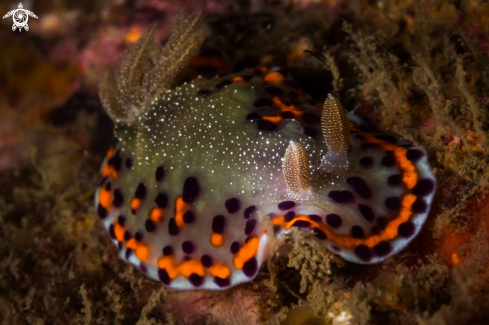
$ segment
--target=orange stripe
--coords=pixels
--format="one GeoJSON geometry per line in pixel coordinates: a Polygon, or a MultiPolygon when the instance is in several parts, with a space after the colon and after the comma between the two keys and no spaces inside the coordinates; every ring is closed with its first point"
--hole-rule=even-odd
{"type": "Polygon", "coordinates": [[[179,229],[182,229],[185,223],[183,219],[183,216],[184,214],[187,210],[187,206],[185,202],[183,201],[182,196],[178,196],[180,197],[177,197],[175,205],[175,220],[177,225],[179,229]]]}
{"type": "Polygon", "coordinates": [[[369,133],[363,132],[356,128],[352,122],[349,122],[349,128],[351,131],[355,131],[364,136],[367,142],[371,142],[377,144],[386,150],[390,150],[394,151],[395,157],[401,168],[403,172],[403,181],[408,188],[408,189],[412,189],[416,185],[418,177],[414,166],[411,161],[406,158],[407,149],[398,146],[376,138],[369,133]]]}
{"type": "Polygon", "coordinates": [[[283,81],[284,79],[283,75],[281,73],[277,72],[271,72],[264,77],[264,81],[266,81],[272,83],[279,83],[283,81]]]}
{"type": "Polygon", "coordinates": [[[181,262],[178,267],[178,273],[183,276],[187,278],[192,274],[195,273],[201,276],[205,276],[205,271],[203,266],[200,260],[195,259],[191,259],[191,260],[181,262]]]}
{"type": "Polygon", "coordinates": [[[187,278],[194,273],[199,275],[203,277],[205,276],[205,269],[202,264],[198,259],[192,259],[188,261],[183,261],[177,264],[173,256],[161,256],[157,262],[158,267],[166,270],[170,278],[173,279],[180,275],[187,278]]]}
{"type": "Polygon", "coordinates": [[[231,272],[229,268],[226,265],[222,264],[215,264],[210,267],[209,268],[209,273],[213,276],[218,277],[222,279],[228,278],[230,276],[231,272]]]}
{"type": "Polygon", "coordinates": [[[131,210],[137,211],[135,210],[139,209],[142,203],[142,201],[138,198],[134,197],[134,199],[133,197],[130,204],[131,210]]]}
{"type": "Polygon", "coordinates": [[[249,239],[240,249],[234,256],[233,261],[235,268],[240,270],[243,268],[243,264],[251,258],[255,256],[257,252],[259,243],[259,240],[257,236],[254,236],[249,239]]]}
{"type": "Polygon", "coordinates": [[[216,247],[221,247],[224,243],[225,242],[225,238],[223,234],[214,233],[214,231],[211,235],[210,240],[212,246],[218,248],[216,247]]]}
{"type": "Polygon", "coordinates": [[[113,170],[112,167],[109,166],[107,162],[106,161],[102,172],[102,177],[107,177],[111,174],[113,170]]]}
{"type": "Polygon", "coordinates": [[[148,260],[149,256],[149,249],[146,245],[139,243],[136,248],[135,254],[142,262],[146,262],[148,260]]]}
{"type": "Polygon", "coordinates": [[[279,98],[278,96],[272,98],[272,101],[276,107],[277,106],[280,110],[281,112],[285,112],[288,111],[292,112],[295,118],[301,117],[303,113],[302,111],[298,109],[295,105],[292,105],[292,104],[288,106],[283,103],[282,102],[279,98]]]}
{"type": "Polygon", "coordinates": [[[164,210],[158,207],[154,207],[154,208],[150,210],[149,214],[149,218],[154,222],[157,224],[163,220],[164,216],[164,210]]]}
{"type": "Polygon", "coordinates": [[[100,189],[99,194],[99,203],[105,208],[109,211],[111,210],[112,196],[111,192],[105,189],[105,185],[104,187],[100,189]]]}
{"type": "Polygon", "coordinates": [[[285,222],[283,216],[273,219],[272,223],[283,227],[287,230],[289,230],[295,222],[299,220],[308,221],[311,225],[312,229],[316,227],[322,230],[327,236],[327,237],[340,246],[348,248],[353,248],[362,244],[372,248],[380,242],[390,240],[398,236],[398,228],[401,223],[408,221],[411,215],[411,207],[416,199],[416,196],[412,194],[406,194],[402,201],[401,210],[397,218],[390,221],[386,227],[380,234],[371,236],[364,239],[360,239],[354,238],[349,235],[339,235],[334,233],[329,226],[322,222],[317,222],[313,221],[306,215],[299,215],[289,222],[285,222]]]}
{"type": "Polygon", "coordinates": [[[263,120],[267,120],[271,122],[276,123],[280,122],[282,119],[282,117],[280,116],[263,116],[261,117],[263,120]]]}
{"type": "Polygon", "coordinates": [[[138,242],[133,238],[131,238],[126,244],[126,249],[132,249],[132,250],[136,249],[136,248],[138,244],[138,242]]]}
{"type": "Polygon", "coordinates": [[[246,81],[241,77],[235,77],[234,79],[233,77],[231,81],[234,83],[242,83],[246,81]]]}
{"type": "Polygon", "coordinates": [[[114,221],[114,231],[116,238],[119,242],[122,242],[124,239],[125,228],[122,226],[116,221],[115,223],[114,221]]]}
{"type": "Polygon", "coordinates": [[[110,148],[107,153],[106,156],[107,159],[110,159],[113,155],[115,149],[114,147],[110,147],[110,148]]]}

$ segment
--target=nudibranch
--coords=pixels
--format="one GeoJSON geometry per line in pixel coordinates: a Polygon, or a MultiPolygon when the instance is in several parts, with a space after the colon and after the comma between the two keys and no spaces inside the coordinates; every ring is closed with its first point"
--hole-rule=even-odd
{"type": "Polygon", "coordinates": [[[294,227],[313,232],[317,241],[327,249],[349,261],[364,264],[378,263],[402,250],[419,232],[428,216],[436,188],[436,181],[424,150],[394,136],[373,134],[353,115],[347,115],[338,100],[329,94],[323,104],[312,102],[295,84],[290,74],[280,69],[250,68],[241,72],[207,79],[201,77],[179,86],[175,84],[190,59],[195,56],[205,36],[205,30],[199,12],[188,16],[180,13],[176,20],[174,32],[164,47],[153,44],[155,26],[151,27],[118,62],[114,70],[107,69],[101,78],[100,95],[104,107],[115,123],[115,133],[119,141],[108,153],[101,169],[101,180],[96,195],[96,211],[119,250],[121,258],[135,265],[149,277],[180,290],[197,289],[220,290],[253,280],[268,254],[269,235],[279,240],[294,227]],[[266,231],[262,218],[268,218],[273,226],[273,234],[266,231]]]}

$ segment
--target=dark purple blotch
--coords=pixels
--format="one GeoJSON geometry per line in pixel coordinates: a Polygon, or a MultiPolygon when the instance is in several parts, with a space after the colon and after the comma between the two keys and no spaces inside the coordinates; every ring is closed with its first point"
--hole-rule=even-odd
{"type": "Polygon", "coordinates": [[[342,220],[340,216],[336,214],[330,214],[326,215],[326,222],[330,227],[334,228],[338,228],[342,224],[342,220]]]}
{"type": "Polygon", "coordinates": [[[236,198],[231,198],[227,200],[226,200],[225,204],[226,210],[227,208],[228,213],[233,214],[237,212],[240,209],[241,205],[240,201],[236,198]]]}
{"type": "Polygon", "coordinates": [[[353,194],[349,191],[345,190],[341,191],[330,191],[328,195],[328,197],[337,202],[337,203],[344,204],[354,202],[354,198],[353,194]]]}
{"type": "Polygon", "coordinates": [[[370,198],[372,194],[370,188],[362,178],[356,176],[354,177],[350,177],[346,179],[346,182],[353,187],[357,194],[361,197],[365,199],[369,199],[370,198]]]}
{"type": "Polygon", "coordinates": [[[225,217],[222,215],[218,215],[213,218],[212,227],[212,231],[219,234],[223,233],[224,229],[225,221],[225,217]]]}
{"type": "Polygon", "coordinates": [[[278,209],[282,211],[284,211],[293,208],[295,206],[295,202],[293,201],[284,201],[278,204],[278,209]]]}
{"type": "Polygon", "coordinates": [[[200,192],[200,187],[196,178],[194,177],[190,177],[186,179],[184,183],[183,190],[182,198],[185,203],[192,203],[196,198],[200,192]]]}

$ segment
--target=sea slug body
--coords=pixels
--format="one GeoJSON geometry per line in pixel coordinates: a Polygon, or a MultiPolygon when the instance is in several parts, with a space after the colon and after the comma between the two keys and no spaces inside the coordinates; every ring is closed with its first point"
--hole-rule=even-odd
{"type": "MultiPolygon", "coordinates": [[[[129,51],[113,76],[111,70],[103,78],[100,95],[104,106],[116,124],[116,135],[120,140],[108,153],[101,170],[101,180],[96,195],[96,211],[119,250],[121,258],[135,265],[149,277],[180,290],[199,289],[222,290],[253,279],[268,254],[268,235],[280,238],[293,227],[312,231],[324,247],[350,261],[363,264],[378,263],[399,252],[418,234],[428,215],[437,184],[424,150],[394,136],[372,134],[346,114],[338,101],[329,94],[323,106],[308,99],[300,90],[286,71],[263,68],[249,69],[209,80],[201,77],[175,88],[169,86],[179,73],[170,69],[176,65],[162,62],[172,54],[188,49],[187,62],[199,47],[204,35],[197,35],[202,28],[198,13],[187,18],[181,13],[176,22],[177,32],[170,38],[166,57],[159,62],[153,47],[140,57],[129,51]],[[164,64],[168,78],[150,83],[145,78],[156,78],[150,73],[164,64]],[[274,234],[267,234],[259,219],[260,215],[271,219],[274,234]],[[196,35],[192,41],[178,39],[182,35],[196,35]],[[135,71],[123,68],[140,65],[135,71]],[[145,65],[150,57],[155,65],[145,65]],[[161,83],[162,87],[154,88],[153,83],[161,83]]],[[[142,36],[135,49],[150,47],[151,31],[142,36]]]]}

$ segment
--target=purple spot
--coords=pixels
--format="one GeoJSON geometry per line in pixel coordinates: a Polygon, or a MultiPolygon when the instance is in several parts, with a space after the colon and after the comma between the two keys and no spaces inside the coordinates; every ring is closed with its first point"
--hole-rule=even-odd
{"type": "Polygon", "coordinates": [[[222,287],[220,288],[226,287],[230,285],[230,280],[228,278],[224,279],[218,277],[214,277],[214,282],[217,286],[222,287]]]}
{"type": "Polygon", "coordinates": [[[368,262],[371,259],[372,255],[370,248],[364,245],[360,245],[356,247],[355,246],[354,252],[357,257],[364,262],[368,262]]]}
{"type": "Polygon", "coordinates": [[[164,176],[164,170],[163,166],[160,166],[156,168],[155,177],[156,181],[158,182],[162,180],[164,176]]]}
{"type": "Polygon", "coordinates": [[[420,159],[423,155],[423,152],[417,149],[411,149],[407,151],[406,156],[407,159],[413,162],[415,162],[420,159]]]}
{"type": "Polygon", "coordinates": [[[342,220],[340,216],[336,214],[330,214],[326,215],[326,222],[329,226],[333,228],[337,228],[342,224],[342,220]]]}
{"type": "Polygon", "coordinates": [[[353,187],[357,194],[361,197],[365,199],[369,199],[371,196],[371,191],[370,189],[363,179],[359,177],[351,177],[346,179],[346,182],[353,187]]]}
{"type": "Polygon", "coordinates": [[[400,184],[402,179],[400,175],[398,174],[393,174],[388,177],[388,184],[391,185],[398,185],[400,184]]]}
{"type": "Polygon", "coordinates": [[[278,129],[278,125],[277,124],[267,120],[259,120],[257,126],[259,130],[266,131],[274,131],[278,129]]]}
{"type": "Polygon", "coordinates": [[[246,116],[247,121],[248,120],[260,119],[260,115],[258,113],[254,112],[250,113],[246,116]]]}
{"type": "Polygon", "coordinates": [[[309,228],[311,225],[312,224],[308,221],[302,220],[299,220],[295,221],[292,225],[292,227],[305,228],[309,228]]]}
{"type": "Polygon", "coordinates": [[[125,164],[127,169],[132,169],[133,163],[132,165],[132,160],[131,158],[127,158],[125,164]]]}
{"type": "Polygon", "coordinates": [[[143,273],[147,273],[147,269],[146,265],[142,262],[139,264],[139,268],[143,273]]]}
{"type": "Polygon", "coordinates": [[[100,179],[99,186],[101,187],[105,182],[108,178],[106,177],[104,177],[100,179]]]}
{"type": "Polygon", "coordinates": [[[168,198],[166,194],[162,193],[158,193],[154,201],[160,209],[161,208],[166,208],[168,202],[168,198]]]}
{"type": "Polygon", "coordinates": [[[269,95],[273,97],[278,96],[280,96],[284,94],[284,92],[281,88],[273,86],[269,86],[271,87],[266,87],[265,90],[269,95]]]}
{"type": "Polygon", "coordinates": [[[295,216],[296,215],[294,211],[291,211],[287,212],[284,216],[284,220],[285,222],[289,222],[293,220],[295,216]]]}
{"type": "Polygon", "coordinates": [[[224,79],[215,86],[217,89],[221,89],[228,85],[232,83],[229,79],[224,79]]]}
{"type": "Polygon", "coordinates": [[[182,198],[185,203],[191,203],[195,200],[198,195],[200,191],[200,188],[196,178],[194,177],[190,177],[185,180],[183,190],[182,198]]]}
{"type": "Polygon", "coordinates": [[[256,211],[256,206],[252,205],[254,206],[251,206],[247,207],[244,211],[244,218],[247,219],[249,218],[254,211],[256,211]]]}
{"type": "Polygon", "coordinates": [[[385,206],[389,209],[394,210],[398,210],[400,207],[400,201],[398,197],[390,197],[385,200],[385,206]]]}
{"type": "Polygon", "coordinates": [[[257,266],[257,261],[255,257],[253,257],[251,258],[243,264],[243,268],[242,270],[244,274],[248,277],[252,277],[256,274],[258,265],[257,266]]]}
{"type": "Polygon", "coordinates": [[[412,193],[417,196],[425,196],[432,193],[435,187],[434,183],[431,179],[427,178],[422,178],[424,179],[419,179],[417,183],[413,189],[412,188],[412,193]]]}
{"type": "Polygon", "coordinates": [[[298,98],[299,96],[300,95],[296,92],[292,90],[288,92],[288,96],[291,98],[298,98]]]}
{"type": "Polygon", "coordinates": [[[111,158],[109,160],[109,164],[112,165],[115,170],[118,171],[120,170],[122,164],[122,160],[120,156],[120,150],[118,150],[115,155],[111,158]]]}
{"type": "Polygon", "coordinates": [[[321,121],[320,117],[316,115],[309,112],[305,112],[302,116],[303,121],[312,126],[320,125],[321,121]]]}
{"type": "Polygon", "coordinates": [[[327,235],[319,228],[316,227],[311,230],[314,232],[314,236],[321,240],[323,240],[327,239],[327,235]]]}
{"type": "Polygon", "coordinates": [[[265,106],[272,106],[273,104],[272,100],[265,98],[263,98],[256,101],[255,101],[253,105],[257,108],[265,106]]]}
{"type": "Polygon", "coordinates": [[[113,206],[117,208],[121,207],[124,201],[123,197],[120,190],[119,189],[115,189],[113,195],[114,193],[113,206]]]}
{"type": "Polygon", "coordinates": [[[169,233],[171,236],[175,236],[179,234],[180,230],[178,227],[174,218],[169,219],[168,228],[169,233]]]}
{"type": "Polygon", "coordinates": [[[145,228],[147,232],[152,232],[156,229],[156,225],[155,224],[151,219],[147,219],[145,223],[145,228]]]}
{"type": "Polygon", "coordinates": [[[395,162],[396,162],[395,157],[391,155],[387,155],[382,158],[382,164],[387,167],[391,167],[394,166],[395,162]]]}
{"type": "Polygon", "coordinates": [[[147,191],[146,187],[143,183],[139,183],[139,184],[135,192],[135,197],[139,199],[144,199],[146,197],[147,191]]]}
{"type": "Polygon", "coordinates": [[[185,212],[183,216],[183,221],[188,224],[193,222],[195,219],[195,214],[191,211],[189,210],[185,212]]]}
{"type": "Polygon", "coordinates": [[[284,119],[290,119],[294,118],[294,114],[290,111],[287,111],[280,113],[280,116],[284,119]]]}
{"type": "Polygon", "coordinates": [[[194,249],[194,244],[190,241],[184,241],[181,246],[184,253],[187,254],[191,254],[193,253],[195,248],[194,249]]]}
{"type": "Polygon", "coordinates": [[[368,206],[367,205],[359,204],[358,207],[360,211],[364,218],[368,221],[373,221],[374,217],[374,213],[372,209],[368,206]]]}
{"type": "Polygon", "coordinates": [[[310,136],[308,137],[313,137],[317,135],[317,130],[311,127],[307,126],[305,126],[303,131],[305,135],[310,136]]]}
{"type": "Polygon", "coordinates": [[[384,217],[378,217],[376,220],[376,222],[382,229],[385,228],[385,227],[387,223],[387,219],[384,217]]]}
{"type": "Polygon", "coordinates": [[[372,166],[373,162],[373,158],[369,156],[365,156],[360,159],[359,164],[364,167],[368,167],[372,166]]]}
{"type": "Polygon", "coordinates": [[[341,248],[335,245],[331,245],[331,249],[336,252],[342,251],[341,250],[341,248]]]}
{"type": "Polygon", "coordinates": [[[423,213],[427,211],[427,205],[425,201],[421,198],[418,197],[413,204],[411,208],[411,209],[413,213],[423,213]]]}
{"type": "Polygon", "coordinates": [[[211,257],[208,255],[206,254],[201,257],[201,262],[204,267],[208,268],[213,265],[213,261],[211,257]]]}
{"type": "Polygon", "coordinates": [[[349,191],[345,190],[343,191],[330,191],[328,195],[330,198],[338,203],[342,204],[347,203],[354,202],[354,197],[352,193],[349,191]]]}
{"type": "Polygon", "coordinates": [[[210,90],[204,89],[203,90],[199,90],[197,93],[198,96],[202,97],[206,97],[210,95],[211,95],[212,92],[210,90]]]}
{"type": "Polygon", "coordinates": [[[377,139],[391,143],[395,143],[397,142],[397,138],[391,135],[375,135],[376,140],[377,139]]]}
{"type": "Polygon", "coordinates": [[[382,257],[387,255],[391,253],[392,249],[392,247],[390,243],[386,241],[382,241],[373,247],[373,254],[376,256],[382,257]]]}
{"type": "Polygon", "coordinates": [[[173,250],[172,246],[168,245],[169,246],[165,246],[162,251],[163,255],[166,256],[172,255],[173,251],[173,250]]]}
{"type": "Polygon", "coordinates": [[[378,148],[378,145],[374,143],[366,142],[368,143],[362,143],[360,146],[361,149],[367,149],[374,148],[378,148]]]}
{"type": "Polygon", "coordinates": [[[137,233],[136,231],[135,237],[134,237],[136,241],[141,241],[143,236],[143,235],[142,233],[138,231],[137,233]]]}
{"type": "Polygon", "coordinates": [[[132,238],[132,236],[130,232],[126,231],[124,233],[124,240],[127,241],[132,238]]]}
{"type": "Polygon", "coordinates": [[[123,215],[119,215],[117,220],[119,225],[123,227],[124,227],[126,220],[126,219],[123,215]]]}
{"type": "Polygon", "coordinates": [[[212,227],[213,232],[220,234],[223,233],[224,229],[225,221],[225,217],[221,215],[218,215],[213,218],[212,227]]]}
{"type": "Polygon", "coordinates": [[[114,225],[112,224],[110,224],[109,229],[109,234],[112,239],[116,239],[114,228],[114,225]]]}
{"type": "Polygon", "coordinates": [[[353,237],[360,239],[364,237],[364,231],[360,226],[356,225],[353,225],[351,229],[351,233],[353,237]]]}
{"type": "Polygon", "coordinates": [[[278,209],[282,211],[284,211],[293,208],[295,206],[295,202],[293,201],[284,201],[278,204],[278,209]]]}
{"type": "Polygon", "coordinates": [[[126,248],[125,257],[127,261],[130,257],[132,253],[132,249],[131,248],[127,248],[129,249],[127,249],[126,248]]]}
{"type": "Polygon", "coordinates": [[[107,217],[108,213],[106,209],[99,203],[97,207],[97,213],[100,219],[105,219],[107,217]]]}
{"type": "Polygon", "coordinates": [[[166,285],[169,285],[171,280],[166,270],[164,269],[160,269],[159,267],[158,272],[158,277],[161,282],[166,285]]]}
{"type": "Polygon", "coordinates": [[[234,214],[235,213],[239,210],[241,206],[240,201],[236,198],[230,198],[232,199],[228,199],[225,203],[225,206],[227,210],[230,214],[234,214]]]}
{"type": "Polygon", "coordinates": [[[105,186],[105,190],[107,191],[111,191],[111,182],[108,182],[105,186]]]}
{"type": "Polygon", "coordinates": [[[405,238],[408,238],[414,235],[415,230],[415,226],[413,222],[409,221],[402,223],[398,228],[398,235],[405,238]]]}
{"type": "Polygon", "coordinates": [[[257,221],[258,220],[252,219],[251,219],[247,221],[245,227],[245,235],[248,236],[254,231],[257,221]]]}
{"type": "Polygon", "coordinates": [[[278,225],[274,225],[273,228],[274,234],[275,234],[282,228],[278,225]]]}
{"type": "Polygon", "coordinates": [[[285,83],[288,86],[292,88],[298,88],[297,84],[294,81],[290,80],[285,80],[284,84],[285,83]]]}
{"type": "Polygon", "coordinates": [[[230,248],[230,252],[233,254],[237,253],[240,249],[240,244],[236,241],[235,241],[231,244],[230,248]]]}
{"type": "Polygon", "coordinates": [[[322,220],[321,216],[312,214],[313,215],[309,215],[310,220],[314,221],[315,222],[322,222],[322,220]]]}

